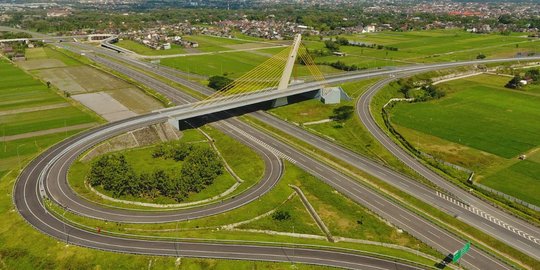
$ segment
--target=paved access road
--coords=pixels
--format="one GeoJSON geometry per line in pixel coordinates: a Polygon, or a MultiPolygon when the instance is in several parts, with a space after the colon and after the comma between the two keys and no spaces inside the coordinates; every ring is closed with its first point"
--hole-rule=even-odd
{"type": "MultiPolygon", "coordinates": [[[[379,201],[379,203],[383,208],[370,204],[370,201],[361,201],[359,196],[354,197],[354,194],[350,194],[351,189],[357,192],[363,187],[345,187],[331,181],[341,176],[335,175],[322,175],[316,171],[325,170],[332,171],[332,168],[329,168],[323,164],[317,164],[315,160],[310,160],[305,156],[301,155],[297,157],[290,157],[299,153],[292,149],[286,149],[286,146],[280,145],[274,140],[272,144],[272,138],[264,138],[264,143],[272,148],[277,149],[287,157],[301,167],[304,163],[308,165],[303,168],[313,174],[330,183],[339,190],[356,200],[371,208],[376,212],[384,216],[386,208],[390,208],[390,205],[386,204],[387,200],[379,201]]],[[[451,252],[459,247],[464,242],[456,238],[453,239],[455,248],[443,248],[449,243],[439,243],[442,242],[447,242],[445,238],[443,241],[436,240],[443,235],[452,238],[453,236],[449,235],[444,231],[437,228],[425,231],[427,225],[424,223],[414,218],[410,219],[405,216],[407,214],[402,209],[398,209],[398,212],[388,216],[394,224],[404,223],[403,228],[412,223],[416,225],[422,225],[415,230],[415,228],[406,228],[409,232],[413,231],[415,236],[425,241],[443,252],[451,252]],[[393,220],[397,217],[402,220],[393,220]]],[[[475,262],[478,266],[482,264],[481,260],[491,261],[491,263],[485,264],[481,268],[490,268],[494,269],[501,268],[506,268],[495,260],[491,259],[480,253],[482,259],[475,262]]],[[[118,70],[126,69],[127,67],[116,64],[114,68],[118,70]]],[[[423,71],[428,70],[427,66],[415,69],[423,71]]],[[[245,126],[243,131],[250,130],[250,126],[245,126]]],[[[257,139],[263,138],[263,135],[258,135],[257,139]]],[[[377,194],[372,195],[376,198],[381,196],[377,194]]],[[[362,76],[377,76],[375,75],[367,74],[362,76]]],[[[171,92],[166,91],[165,94],[169,95],[171,92]]],[[[355,182],[351,179],[346,180],[350,182],[355,182]]],[[[345,80],[350,80],[350,78],[345,78],[345,80]]],[[[471,252],[471,256],[475,256],[471,252]]],[[[471,267],[475,267],[473,264],[471,267]]]]}
{"type": "MultiPolygon", "coordinates": [[[[458,200],[464,204],[457,203],[449,199],[453,206],[450,211],[460,218],[467,219],[472,225],[520,250],[533,258],[540,259],[540,230],[539,228],[496,208],[468,192],[454,185],[436,173],[431,170],[399,146],[378,126],[373,117],[370,110],[370,104],[374,95],[395,78],[388,78],[377,83],[370,87],[366,92],[357,102],[356,111],[359,118],[371,134],[386,148],[401,161],[412,169],[444,190],[451,193],[453,198],[458,200]]],[[[432,192],[430,202],[437,204],[448,199],[432,192]]],[[[401,186],[402,189],[413,192],[415,190],[401,186]]]]}
{"type": "MultiPolygon", "coordinates": [[[[164,222],[206,216],[233,209],[251,201],[271,189],[281,174],[281,161],[275,157],[276,150],[254,139],[254,136],[262,136],[255,130],[251,135],[234,126],[240,124],[234,119],[216,123],[217,127],[229,135],[241,141],[267,157],[265,159],[267,167],[265,180],[254,188],[224,203],[185,211],[148,213],[105,208],[89,203],[74,195],[66,184],[66,169],[77,155],[92,146],[117,134],[143,126],[165,121],[167,114],[152,113],[104,125],[68,139],[52,147],[33,160],[22,172],[14,188],[14,202],[20,214],[34,227],[44,233],[72,244],[106,250],[141,254],[221,258],[276,261],[291,261],[340,267],[354,269],[423,269],[390,260],[370,257],[348,251],[261,246],[244,244],[173,242],[127,238],[106,235],[84,230],[61,221],[47,211],[44,205],[44,198],[47,197],[69,207],[70,211],[102,219],[135,222],[164,222]],[[41,184],[40,179],[44,180],[41,184]]],[[[129,73],[146,80],[165,94],[169,88],[155,80],[150,80],[142,74],[129,73]]],[[[191,97],[186,97],[176,90],[175,96],[171,98],[180,102],[188,101],[191,97]]]]}

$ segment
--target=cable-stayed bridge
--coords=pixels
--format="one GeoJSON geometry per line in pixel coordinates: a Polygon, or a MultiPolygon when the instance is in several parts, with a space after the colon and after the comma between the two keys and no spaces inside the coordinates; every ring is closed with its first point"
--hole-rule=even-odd
{"type": "Polygon", "coordinates": [[[179,121],[260,103],[272,101],[275,107],[288,104],[288,97],[312,92],[312,96],[324,95],[324,89],[325,79],[322,73],[317,67],[305,46],[301,43],[301,36],[299,33],[295,38],[292,45],[281,51],[250,71],[241,76],[203,100],[190,104],[165,109],[157,112],[170,114],[169,121],[173,126],[179,128],[179,121]],[[303,68],[306,73],[310,74],[311,82],[299,81],[301,82],[290,81],[295,70],[295,65],[303,68]]]}

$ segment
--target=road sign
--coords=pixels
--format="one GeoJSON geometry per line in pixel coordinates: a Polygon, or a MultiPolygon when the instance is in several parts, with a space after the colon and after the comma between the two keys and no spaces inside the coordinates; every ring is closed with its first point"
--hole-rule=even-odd
{"type": "Polygon", "coordinates": [[[454,251],[453,258],[453,262],[455,262],[459,261],[459,259],[469,251],[471,245],[470,242],[467,242],[464,246],[464,247],[460,249],[455,252],[454,251]]]}

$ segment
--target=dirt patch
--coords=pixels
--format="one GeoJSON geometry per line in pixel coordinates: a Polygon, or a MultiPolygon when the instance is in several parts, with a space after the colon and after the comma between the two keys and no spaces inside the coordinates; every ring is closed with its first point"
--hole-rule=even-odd
{"type": "Polygon", "coordinates": [[[126,88],[105,92],[128,108],[133,111],[139,114],[146,113],[158,109],[163,108],[162,104],[154,98],[147,95],[140,90],[136,88],[126,88]]]}
{"type": "Polygon", "coordinates": [[[116,100],[108,94],[103,92],[83,94],[72,96],[73,98],[100,115],[108,121],[115,121],[138,115],[136,113],[130,110],[125,106],[116,100]]]}
{"type": "Polygon", "coordinates": [[[87,66],[76,66],[72,67],[68,67],[47,69],[38,71],[38,76],[45,80],[50,82],[61,90],[73,94],[77,94],[91,92],[112,90],[125,88],[129,88],[131,86],[123,81],[115,77],[87,66]]]}
{"type": "Polygon", "coordinates": [[[57,59],[33,59],[35,60],[30,60],[18,62],[17,61],[17,65],[21,68],[26,70],[45,69],[52,68],[65,67],[66,65],[61,61],[57,59]]]}

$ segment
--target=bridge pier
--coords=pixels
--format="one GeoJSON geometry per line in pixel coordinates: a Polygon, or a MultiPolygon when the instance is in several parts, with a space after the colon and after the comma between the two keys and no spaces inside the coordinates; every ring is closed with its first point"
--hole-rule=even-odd
{"type": "Polygon", "coordinates": [[[288,97],[280,97],[282,98],[275,99],[272,103],[272,107],[274,108],[287,105],[289,104],[288,99],[288,97]]]}

